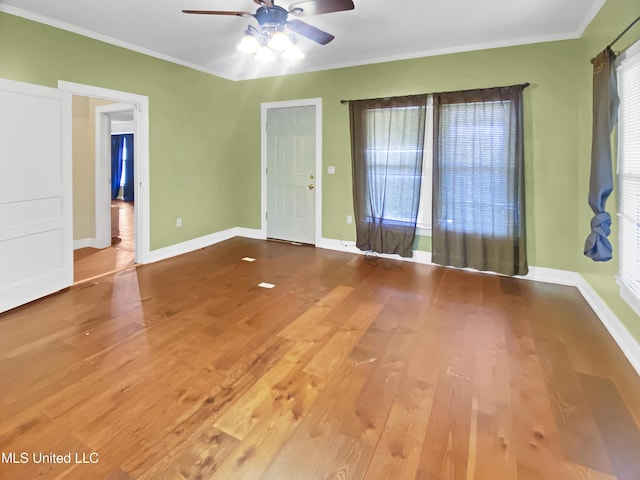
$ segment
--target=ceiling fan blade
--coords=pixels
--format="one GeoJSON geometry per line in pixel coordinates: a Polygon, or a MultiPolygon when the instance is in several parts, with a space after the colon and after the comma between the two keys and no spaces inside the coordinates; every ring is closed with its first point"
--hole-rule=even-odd
{"type": "Polygon", "coordinates": [[[287,27],[295,33],[299,34],[308,38],[322,45],[325,45],[332,41],[335,37],[334,36],[315,27],[299,20],[293,20],[287,22],[287,27]]]}
{"type": "Polygon", "coordinates": [[[221,11],[199,10],[182,10],[183,13],[190,14],[194,14],[217,15],[221,15],[238,16],[243,17],[252,16],[251,12],[237,11],[221,11]]]}
{"type": "Polygon", "coordinates": [[[352,0],[308,0],[292,4],[289,6],[289,10],[298,15],[304,16],[313,15],[317,15],[342,11],[353,10],[354,8],[354,4],[352,0]]]}

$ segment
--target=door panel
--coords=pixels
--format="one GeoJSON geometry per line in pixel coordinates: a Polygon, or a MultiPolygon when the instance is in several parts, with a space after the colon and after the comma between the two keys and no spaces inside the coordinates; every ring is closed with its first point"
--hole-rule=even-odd
{"type": "Polygon", "coordinates": [[[314,177],[316,169],[315,148],[315,106],[305,106],[301,107],[271,108],[267,112],[267,237],[312,244],[315,242],[315,188],[308,188],[316,183],[314,177]]]}
{"type": "Polygon", "coordinates": [[[63,94],[58,90],[0,79],[0,172],[0,284],[0,311],[4,311],[70,286],[73,280],[71,196],[71,162],[68,149],[63,137],[63,127],[70,116],[63,94]]]}

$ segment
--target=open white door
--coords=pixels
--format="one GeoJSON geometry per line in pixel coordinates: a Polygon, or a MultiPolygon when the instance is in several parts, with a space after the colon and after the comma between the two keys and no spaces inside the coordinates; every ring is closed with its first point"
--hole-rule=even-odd
{"type": "Polygon", "coordinates": [[[71,119],[70,102],[65,100],[65,93],[50,88],[0,79],[0,312],[7,310],[70,286],[73,281],[72,196],[72,181],[70,147],[65,131],[71,119]]]}

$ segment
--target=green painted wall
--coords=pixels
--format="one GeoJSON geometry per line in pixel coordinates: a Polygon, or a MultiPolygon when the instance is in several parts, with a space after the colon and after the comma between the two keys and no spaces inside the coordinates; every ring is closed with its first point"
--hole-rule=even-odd
{"type": "Polygon", "coordinates": [[[16,17],[0,13],[0,77],[56,88],[58,79],[149,96],[150,112],[150,149],[151,245],[152,250],[236,226],[238,214],[233,183],[228,180],[236,177],[233,138],[245,131],[238,116],[229,114],[234,111],[236,85],[232,82],[170,63],[16,17]],[[176,228],[176,217],[183,217],[183,227],[176,228]]]}
{"type": "MultiPolygon", "coordinates": [[[[581,247],[590,230],[589,225],[592,214],[587,202],[590,162],[592,110],[592,92],[591,88],[592,70],[590,60],[615,38],[631,21],[640,15],[640,2],[636,0],[608,0],[589,26],[580,40],[581,56],[579,64],[580,76],[584,84],[581,89],[578,107],[579,115],[579,149],[580,163],[578,173],[579,196],[578,211],[578,240],[581,247]]],[[[617,248],[617,199],[614,191],[607,204],[607,210],[611,213],[613,222],[610,239],[614,247],[614,259],[609,262],[592,262],[578,251],[577,269],[607,304],[640,344],[640,318],[620,297],[615,278],[618,269],[617,248]]],[[[640,37],[640,24],[636,24],[612,49],[622,51],[640,37]]]]}
{"type": "MultiPolygon", "coordinates": [[[[528,82],[532,85],[525,90],[526,186],[529,261],[532,265],[571,270],[576,269],[577,221],[577,204],[578,186],[576,182],[578,123],[577,105],[579,92],[575,85],[578,80],[580,45],[576,40],[423,58],[278,78],[240,82],[241,96],[250,100],[242,113],[247,129],[259,131],[260,102],[319,97],[323,97],[323,164],[336,166],[336,175],[323,175],[323,237],[351,240],[355,238],[353,226],[346,224],[345,216],[352,213],[348,107],[339,103],[340,99],[364,98],[495,86],[528,82]]],[[[258,171],[260,156],[260,138],[256,135],[246,137],[246,141],[237,147],[249,180],[244,185],[244,208],[239,220],[244,227],[259,227],[259,178],[250,176],[247,172],[258,171]]],[[[430,249],[430,238],[419,240],[419,249],[430,249]]]]}

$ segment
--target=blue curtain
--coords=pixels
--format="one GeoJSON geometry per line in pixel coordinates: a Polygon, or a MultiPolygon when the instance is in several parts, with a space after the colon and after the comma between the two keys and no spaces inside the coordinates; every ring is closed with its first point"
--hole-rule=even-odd
{"type": "Polygon", "coordinates": [[[123,192],[124,200],[130,202],[134,201],[134,138],[133,134],[118,134],[111,136],[111,198],[116,199],[120,190],[123,171],[124,168],[124,179],[123,192]]]}
{"type": "Polygon", "coordinates": [[[119,191],[122,173],[124,141],[124,135],[112,135],[111,138],[111,199],[116,199],[119,191]]]}
{"type": "Polygon", "coordinates": [[[591,223],[591,232],[585,241],[584,254],[595,261],[609,261],[612,257],[612,247],[607,237],[610,233],[611,219],[610,214],[605,211],[606,202],[613,189],[613,177],[610,138],[613,129],[617,121],[617,113],[619,102],[615,69],[615,53],[608,47],[593,59],[593,117],[590,186],[588,198],[589,204],[594,213],[591,223]]]}
{"type": "Polygon", "coordinates": [[[124,164],[125,168],[125,182],[123,188],[123,192],[124,200],[128,202],[134,202],[134,134],[126,134],[122,136],[125,137],[127,150],[127,158],[124,164]]]}

